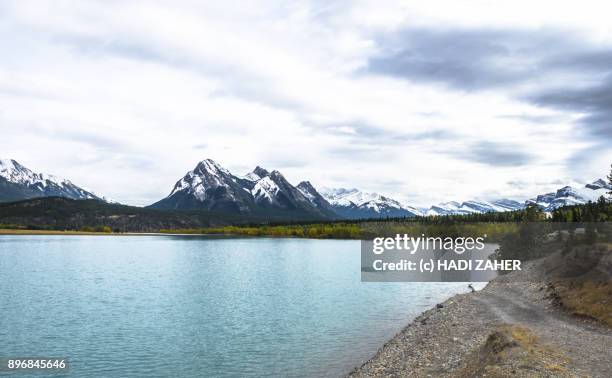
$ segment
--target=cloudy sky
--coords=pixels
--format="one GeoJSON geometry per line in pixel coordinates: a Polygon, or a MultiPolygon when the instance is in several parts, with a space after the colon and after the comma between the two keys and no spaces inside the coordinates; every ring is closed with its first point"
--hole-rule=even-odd
{"type": "Polygon", "coordinates": [[[56,174],[103,195],[128,204],[147,205],[167,195],[176,181],[199,161],[210,157],[237,174],[245,174],[257,165],[281,171],[294,185],[306,178],[317,186],[356,187],[385,194],[416,206],[445,201],[505,197],[521,199],[569,184],[583,184],[605,175],[612,160],[612,10],[604,2],[514,1],[310,1],[37,1],[17,0],[0,2],[0,157],[15,159],[33,170],[56,174]]]}

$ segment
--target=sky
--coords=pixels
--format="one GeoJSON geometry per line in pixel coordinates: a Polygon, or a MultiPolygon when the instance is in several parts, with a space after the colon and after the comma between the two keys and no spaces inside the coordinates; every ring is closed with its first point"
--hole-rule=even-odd
{"type": "Polygon", "coordinates": [[[148,205],[168,195],[176,181],[208,157],[240,176],[258,166],[281,171],[291,183],[310,180],[316,187],[352,187],[380,193],[414,206],[425,206],[451,200],[510,198],[524,199],[568,185],[583,185],[608,174],[612,155],[612,5],[603,2],[515,1],[266,1],[0,1],[0,158],[13,158],[32,170],[66,177],[76,184],[125,204],[148,205]]]}

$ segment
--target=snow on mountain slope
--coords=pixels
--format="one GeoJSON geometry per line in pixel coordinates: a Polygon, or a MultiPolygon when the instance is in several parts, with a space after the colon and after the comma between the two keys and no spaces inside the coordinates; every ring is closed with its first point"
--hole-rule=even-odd
{"type": "Polygon", "coordinates": [[[523,205],[519,202],[507,199],[498,199],[500,200],[488,201],[481,201],[475,200],[467,201],[462,204],[462,208],[470,209],[476,212],[482,213],[483,212],[500,212],[516,210],[523,208],[523,205]]]}
{"type": "Polygon", "coordinates": [[[570,186],[566,186],[557,190],[558,191],[539,195],[535,198],[527,200],[526,204],[536,203],[537,204],[546,211],[552,211],[560,207],[566,206],[583,204],[589,201],[596,202],[601,196],[605,197],[612,187],[602,179],[598,179],[592,183],[586,185],[580,188],[575,188],[570,186]]]}
{"type": "Polygon", "coordinates": [[[260,201],[264,200],[270,202],[272,202],[280,190],[277,184],[268,176],[266,176],[256,181],[255,185],[251,191],[251,195],[252,194],[256,201],[260,201]]]}
{"type": "MultiPolygon", "coordinates": [[[[12,194],[8,199],[13,200],[34,198],[36,197],[57,196],[75,199],[91,199],[104,200],[91,192],[77,186],[70,181],[59,177],[42,173],[36,173],[27,168],[16,161],[11,159],[0,159],[0,180],[4,181],[3,187],[7,190],[9,186],[12,194]]],[[[0,201],[8,200],[0,191],[0,201]]]]}
{"type": "Polygon", "coordinates": [[[496,200],[492,201],[492,204],[496,206],[499,210],[500,211],[510,211],[519,210],[524,208],[524,204],[520,203],[520,202],[508,199],[498,199],[500,200],[496,200]]]}
{"type": "Polygon", "coordinates": [[[340,188],[325,188],[320,192],[327,200],[331,204],[337,206],[348,206],[352,204],[360,206],[367,202],[379,199],[381,197],[383,197],[376,193],[363,192],[354,188],[350,189],[340,188]]]}
{"type": "Polygon", "coordinates": [[[40,173],[35,173],[12,159],[0,159],[0,176],[13,183],[29,186],[39,184],[44,187],[49,184],[54,184],[59,186],[71,184],[70,181],[62,179],[52,175],[48,175],[40,173]]]}
{"type": "Polygon", "coordinates": [[[184,191],[191,193],[199,200],[204,201],[207,195],[207,189],[213,189],[219,187],[229,187],[231,181],[234,181],[229,172],[210,159],[206,159],[198,164],[193,170],[188,172],[182,179],[178,181],[170,194],[170,196],[176,193],[184,191]]]}
{"type": "Polygon", "coordinates": [[[337,214],[332,206],[314,187],[309,181],[301,181],[296,187],[302,194],[306,198],[320,210],[330,214],[337,214]]]}
{"type": "Polygon", "coordinates": [[[302,194],[303,195],[312,202],[315,200],[315,196],[314,192],[316,192],[316,189],[312,186],[310,182],[306,181],[304,181],[299,183],[296,187],[302,194]]]}
{"type": "Polygon", "coordinates": [[[235,213],[250,213],[254,207],[253,199],[250,193],[252,182],[235,176],[211,159],[205,159],[197,164],[195,168],[184,175],[175,185],[167,197],[151,205],[152,208],[167,209],[202,209],[224,211],[235,213]]]}
{"type": "Polygon", "coordinates": [[[461,203],[454,201],[447,202],[432,206],[426,211],[426,215],[461,215],[477,213],[492,212],[500,212],[517,210],[522,209],[524,205],[516,201],[505,199],[500,199],[498,200],[490,201],[474,200],[466,201],[461,203]]]}
{"type": "MultiPolygon", "coordinates": [[[[463,202],[451,201],[432,206],[428,209],[421,211],[423,215],[431,216],[450,215],[462,215],[489,212],[500,212],[520,210],[530,203],[536,203],[547,212],[563,206],[583,204],[589,201],[595,202],[599,197],[606,195],[608,191],[612,190],[611,186],[602,179],[598,179],[592,183],[586,185],[580,188],[574,188],[570,186],[566,186],[554,192],[539,195],[522,203],[508,199],[500,199],[491,201],[473,200],[463,202]]],[[[334,199],[340,201],[351,193],[342,192],[335,195],[334,199]]],[[[403,208],[410,208],[404,205],[403,208]]]]}
{"type": "Polygon", "coordinates": [[[421,215],[421,211],[413,207],[404,206],[398,201],[381,195],[377,193],[363,192],[354,188],[350,189],[342,188],[324,188],[321,192],[322,196],[327,200],[338,214],[344,217],[352,219],[369,218],[402,217],[408,217],[417,215],[421,215]]]}
{"type": "Polygon", "coordinates": [[[258,167],[254,172],[259,176],[268,174],[256,182],[252,192],[257,203],[263,206],[274,206],[278,208],[289,210],[309,213],[328,218],[336,218],[337,215],[313,187],[307,188],[308,184],[302,183],[297,187],[288,182],[284,176],[278,171],[272,171],[271,173],[258,167]]]}

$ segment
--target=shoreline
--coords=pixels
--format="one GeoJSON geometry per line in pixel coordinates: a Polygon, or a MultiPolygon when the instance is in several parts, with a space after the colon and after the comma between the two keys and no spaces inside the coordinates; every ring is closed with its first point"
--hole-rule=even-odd
{"type": "Polygon", "coordinates": [[[258,238],[304,240],[328,240],[351,241],[360,241],[363,239],[345,238],[318,238],[291,236],[263,235],[254,235],[211,233],[176,233],[154,232],[126,232],[122,233],[116,232],[108,232],[70,231],[48,230],[2,229],[0,229],[0,236],[7,235],[21,235],[28,236],[32,235],[51,236],[55,235],[74,236],[177,236],[200,237],[232,238],[237,239],[258,238]]]}
{"type": "Polygon", "coordinates": [[[3,235],[59,235],[82,236],[218,236],[216,235],[223,236],[218,234],[199,234],[165,233],[143,232],[127,232],[123,233],[113,232],[106,233],[106,232],[73,231],[45,230],[31,230],[9,229],[0,229],[0,236],[3,235]]]}
{"type": "Polygon", "coordinates": [[[425,377],[522,376],[603,376],[612,369],[611,354],[608,347],[612,342],[612,329],[590,319],[575,317],[560,309],[549,291],[550,286],[544,278],[541,261],[532,261],[525,265],[525,270],[497,277],[486,284],[484,288],[473,293],[457,294],[417,316],[414,320],[381,346],[374,356],[347,373],[346,377],[425,377]]]}
{"type": "Polygon", "coordinates": [[[0,229],[0,235],[82,235],[101,236],[105,236],[120,235],[122,234],[111,233],[97,232],[75,231],[66,231],[44,230],[33,230],[11,229],[0,229]]]}

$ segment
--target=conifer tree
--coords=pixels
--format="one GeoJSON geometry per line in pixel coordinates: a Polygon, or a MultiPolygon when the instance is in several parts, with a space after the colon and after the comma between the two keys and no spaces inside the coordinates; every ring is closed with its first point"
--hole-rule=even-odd
{"type": "MultiPolygon", "coordinates": [[[[612,188],[612,165],[611,163],[611,168],[610,173],[607,177],[608,179],[608,183],[611,188],[612,188]]],[[[608,193],[612,200],[612,189],[610,189],[610,191],[608,193]]]]}

